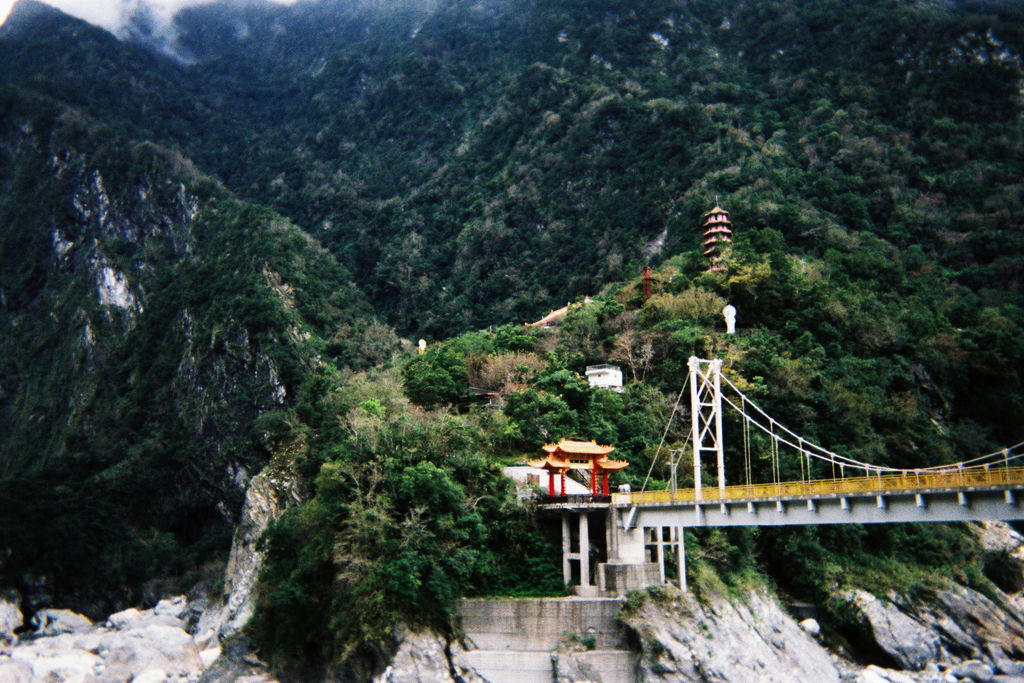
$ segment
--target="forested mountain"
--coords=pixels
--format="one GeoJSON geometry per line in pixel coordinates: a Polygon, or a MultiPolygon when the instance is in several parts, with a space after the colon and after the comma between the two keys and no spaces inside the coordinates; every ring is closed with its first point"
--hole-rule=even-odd
{"type": "Polygon", "coordinates": [[[177,52],[189,61],[164,57],[28,3],[19,3],[4,32],[5,81],[49,93],[135,135],[176,147],[245,198],[272,205],[322,241],[353,271],[381,313],[401,329],[442,336],[451,330],[534,316],[550,305],[635,272],[637,265],[694,243],[696,221],[717,194],[750,224],[778,229],[789,248],[818,256],[836,245],[835,233],[871,233],[899,246],[920,244],[928,258],[962,271],[1010,255],[993,247],[1015,207],[1013,168],[1019,148],[1020,9],[1012,3],[868,3],[656,2],[629,9],[614,3],[447,2],[365,3],[332,0],[286,7],[257,3],[205,5],[179,14],[177,52]]]}
{"type": "MultiPolygon", "coordinates": [[[[584,435],[617,444],[636,472],[645,471],[690,354],[718,355],[773,414],[829,447],[876,463],[912,467],[962,459],[1020,440],[1024,414],[1024,165],[1021,128],[1024,11],[1016,1],[655,0],[651,2],[489,0],[217,2],[181,11],[170,35],[127,29],[121,38],[30,0],[20,0],[0,32],[0,378],[0,541],[0,585],[48,579],[57,593],[95,611],[134,600],[140,583],[161,573],[181,576],[225,547],[248,477],[269,461],[298,480],[307,497],[268,536],[271,557],[254,634],[281,661],[337,661],[379,641],[396,620],[444,624],[452,597],[466,593],[546,589],[551,551],[493,468],[559,436],[584,435]],[[718,202],[732,213],[737,239],[725,275],[708,274],[700,248],[700,216],[718,202]],[[612,359],[626,364],[634,382],[621,398],[591,391],[578,375],[586,364],[612,359]],[[363,621],[316,623],[299,637],[292,618],[315,601],[362,607],[363,621]],[[597,302],[574,311],[556,333],[527,334],[518,324],[585,295],[597,302]],[[469,383],[505,393],[504,411],[454,410],[469,383]],[[423,358],[395,357],[400,334],[441,341],[423,358]],[[724,303],[738,307],[743,334],[727,342],[715,329],[724,303]],[[635,277],[647,263],[657,270],[656,296],[643,303],[635,277]],[[503,568],[515,557],[529,564],[519,577],[503,568]],[[422,483],[442,482],[431,498],[422,483]]],[[[929,571],[955,562],[936,548],[941,538],[971,568],[981,561],[955,531],[772,533],[719,540],[710,562],[787,575],[783,547],[808,558],[807,581],[789,588],[818,599],[843,546],[862,560],[875,548],[922,549],[929,571]]],[[[885,563],[871,567],[873,581],[894,571],[885,563]]]]}

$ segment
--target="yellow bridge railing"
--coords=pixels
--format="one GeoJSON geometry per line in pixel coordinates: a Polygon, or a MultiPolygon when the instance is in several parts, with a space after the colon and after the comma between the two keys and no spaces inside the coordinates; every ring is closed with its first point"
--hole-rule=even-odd
{"type": "MultiPolygon", "coordinates": [[[[789,482],[726,486],[723,494],[718,487],[706,486],[702,488],[702,502],[718,502],[724,500],[771,499],[790,497],[841,494],[884,494],[902,491],[917,491],[933,489],[970,489],[976,487],[1024,484],[1024,467],[992,467],[988,469],[933,471],[789,482]]],[[[612,494],[612,503],[625,505],[642,504],[659,504],[675,502],[694,502],[695,489],[680,489],[675,492],[665,490],[612,494]]]]}

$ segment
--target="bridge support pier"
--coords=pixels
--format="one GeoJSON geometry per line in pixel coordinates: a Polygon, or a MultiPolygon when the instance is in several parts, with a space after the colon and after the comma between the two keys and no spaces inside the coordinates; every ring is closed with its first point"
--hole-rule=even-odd
{"type": "Polygon", "coordinates": [[[651,561],[650,551],[653,529],[632,525],[637,516],[637,508],[621,508],[613,505],[608,508],[606,532],[607,561],[598,564],[596,568],[597,580],[596,588],[601,594],[622,596],[631,591],[659,584],[659,563],[651,561]]]}
{"type": "Polygon", "coordinates": [[[675,553],[677,576],[677,583],[681,590],[687,591],[685,547],[685,526],[665,526],[647,527],[643,530],[649,546],[653,546],[654,559],[658,569],[658,576],[661,584],[670,583],[667,579],[667,556],[666,549],[672,549],[675,553]]]}
{"type": "Polygon", "coordinates": [[[563,578],[563,583],[568,586],[571,582],[572,576],[570,560],[571,546],[571,531],[569,525],[569,514],[561,514],[562,543],[562,556],[563,578]]]}
{"type": "Polygon", "coordinates": [[[580,512],[577,517],[578,529],[576,551],[573,551],[573,538],[569,513],[564,513],[561,518],[562,530],[562,559],[564,584],[568,585],[572,583],[572,561],[578,561],[580,581],[578,593],[587,594],[597,591],[591,582],[590,557],[589,521],[587,512],[580,512]]]}

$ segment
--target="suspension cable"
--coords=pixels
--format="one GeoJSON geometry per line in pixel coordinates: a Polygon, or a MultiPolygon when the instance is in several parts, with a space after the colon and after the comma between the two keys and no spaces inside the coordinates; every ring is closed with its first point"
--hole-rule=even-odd
{"type": "Polygon", "coordinates": [[[774,435],[773,422],[769,422],[770,449],[773,483],[778,484],[780,476],[778,468],[778,444],[775,435],[774,435]]]}
{"type": "Polygon", "coordinates": [[[656,451],[644,480],[641,491],[645,491],[658,458],[665,441],[673,420],[678,410],[681,399],[686,388],[689,382],[689,376],[688,374],[678,395],[656,451]]]}
{"type": "Polygon", "coordinates": [[[747,419],[742,419],[743,429],[743,441],[744,463],[744,467],[746,478],[746,483],[749,488],[752,482],[751,456],[749,423],[747,419]]]}
{"type": "MultiPolygon", "coordinates": [[[[910,469],[874,465],[837,454],[809,441],[804,440],[797,434],[783,425],[777,423],[762,409],[748,397],[722,373],[720,378],[740,397],[743,404],[742,409],[723,395],[723,400],[752,421],[755,425],[765,431],[763,426],[749,416],[745,409],[748,404],[773,424],[778,426],[785,433],[820,453],[806,451],[808,458],[812,456],[820,460],[847,463],[859,469],[884,471],[894,473],[907,473],[956,471],[959,467],[978,468],[983,467],[983,462],[1001,458],[1002,462],[1022,457],[1022,453],[1009,458],[1006,454],[1024,445],[1024,440],[1007,448],[997,450],[985,455],[957,463],[910,469]]],[[[802,451],[803,449],[778,436],[783,443],[802,451]]]]}
{"type": "MultiPolygon", "coordinates": [[[[989,455],[963,462],[922,468],[898,468],[868,463],[837,454],[804,439],[776,421],[736,389],[745,403],[752,406],[767,419],[767,427],[747,413],[739,406],[726,396],[722,395],[722,400],[740,413],[752,424],[778,442],[805,454],[808,458],[812,457],[822,461],[844,464],[857,469],[862,469],[867,472],[880,474],[884,472],[895,474],[938,473],[957,471],[966,466],[970,469],[979,469],[984,466],[979,462],[984,459],[998,456],[1000,461],[1007,462],[1024,457],[1024,452],[1009,456],[1005,455],[1003,451],[1010,452],[1024,445],[1024,441],[1008,448],[996,451],[989,455]],[[775,427],[779,428],[786,434],[796,438],[797,444],[775,433],[775,427]],[[811,446],[822,453],[811,452],[811,446]],[[802,443],[806,448],[800,448],[802,443]]],[[[725,381],[735,388],[731,382],[725,381]]]]}

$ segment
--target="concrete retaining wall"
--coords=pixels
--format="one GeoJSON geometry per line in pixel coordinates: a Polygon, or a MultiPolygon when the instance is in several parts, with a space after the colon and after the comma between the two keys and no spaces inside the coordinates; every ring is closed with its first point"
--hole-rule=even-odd
{"type": "Polygon", "coordinates": [[[569,598],[543,599],[468,599],[461,602],[459,608],[460,623],[472,646],[482,650],[515,650],[549,652],[556,649],[564,634],[572,634],[582,638],[593,638],[596,648],[600,650],[628,649],[625,638],[615,619],[622,605],[622,600],[609,598],[569,598]]]}

